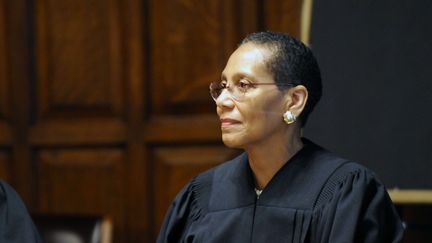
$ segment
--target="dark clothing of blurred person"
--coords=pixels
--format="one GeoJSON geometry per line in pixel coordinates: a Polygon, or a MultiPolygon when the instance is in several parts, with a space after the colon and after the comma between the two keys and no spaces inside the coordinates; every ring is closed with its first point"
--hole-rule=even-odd
{"type": "Polygon", "coordinates": [[[14,189],[9,185],[5,182],[0,180],[0,243],[43,243],[36,228],[26,208],[21,199],[14,189]]]}

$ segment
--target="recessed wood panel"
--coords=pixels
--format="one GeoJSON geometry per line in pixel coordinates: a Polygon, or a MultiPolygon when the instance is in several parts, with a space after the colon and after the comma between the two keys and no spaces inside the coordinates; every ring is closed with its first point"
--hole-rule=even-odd
{"type": "Polygon", "coordinates": [[[152,113],[163,114],[184,114],[208,112],[214,112],[213,102],[208,93],[209,82],[220,80],[220,73],[225,64],[227,53],[233,50],[237,40],[234,40],[235,32],[228,32],[236,27],[231,21],[234,1],[204,0],[152,0],[150,4],[150,13],[151,33],[150,37],[152,54],[151,61],[152,65],[151,88],[152,113]]]}
{"type": "Polygon", "coordinates": [[[11,160],[10,153],[6,150],[0,149],[0,179],[5,181],[9,181],[11,179],[10,176],[10,164],[11,160]]]}
{"type": "Polygon", "coordinates": [[[235,156],[239,151],[229,149],[221,145],[216,145],[212,146],[193,146],[159,147],[154,149],[153,154],[153,159],[155,174],[155,187],[157,191],[154,191],[156,219],[156,229],[159,230],[166,212],[170,204],[176,195],[193,177],[206,170],[235,156]]]}
{"type": "Polygon", "coordinates": [[[189,141],[192,142],[202,141],[207,142],[211,141],[214,142],[221,142],[220,121],[216,114],[213,115],[179,116],[160,116],[150,120],[144,124],[143,134],[144,140],[153,143],[172,143],[176,142],[181,143],[189,141]]]}
{"type": "Polygon", "coordinates": [[[122,150],[110,149],[54,149],[50,150],[41,150],[37,155],[37,167],[39,168],[40,190],[44,197],[40,198],[41,208],[44,211],[59,212],[67,212],[70,210],[76,210],[75,205],[80,204],[82,212],[97,212],[101,210],[113,209],[121,203],[122,165],[124,162],[124,156],[122,150]]]}
{"type": "Polygon", "coordinates": [[[117,115],[122,114],[125,85],[121,72],[122,68],[121,32],[119,25],[119,8],[116,0],[66,0],[62,1],[50,0],[35,1],[37,21],[36,29],[37,45],[37,94],[38,114],[39,118],[46,117],[71,115],[75,116],[88,116],[117,115]]]}
{"type": "Polygon", "coordinates": [[[115,234],[122,235],[124,224],[124,187],[123,182],[124,178],[123,167],[125,163],[125,157],[123,151],[119,149],[107,149],[89,148],[87,149],[44,149],[37,152],[38,184],[38,195],[39,210],[44,213],[87,213],[106,214],[113,217],[115,228],[115,234]]]}

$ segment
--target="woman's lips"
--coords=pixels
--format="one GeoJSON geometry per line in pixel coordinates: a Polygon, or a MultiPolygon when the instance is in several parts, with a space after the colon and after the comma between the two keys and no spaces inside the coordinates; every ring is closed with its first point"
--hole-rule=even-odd
{"type": "Polygon", "coordinates": [[[238,124],[242,123],[241,122],[237,120],[228,118],[222,118],[224,119],[220,119],[221,123],[221,127],[226,127],[238,124]]]}

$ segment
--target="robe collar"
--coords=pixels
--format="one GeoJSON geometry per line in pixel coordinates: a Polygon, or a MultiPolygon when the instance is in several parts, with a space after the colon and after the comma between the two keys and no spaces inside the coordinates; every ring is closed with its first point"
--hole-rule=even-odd
{"type": "Polygon", "coordinates": [[[248,156],[244,153],[230,161],[227,162],[216,168],[214,173],[209,208],[212,211],[232,209],[257,205],[281,207],[305,208],[310,208],[316,197],[317,189],[311,185],[315,184],[313,175],[319,173],[319,168],[313,165],[322,157],[323,153],[329,153],[312,142],[306,139],[302,139],[304,144],[303,148],[299,151],[283,165],[270,181],[264,189],[258,200],[255,191],[255,182],[252,170],[249,165],[248,156]]]}

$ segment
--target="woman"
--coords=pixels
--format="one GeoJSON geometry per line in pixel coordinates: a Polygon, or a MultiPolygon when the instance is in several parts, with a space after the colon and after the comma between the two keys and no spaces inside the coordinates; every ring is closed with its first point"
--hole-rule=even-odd
{"type": "Polygon", "coordinates": [[[248,35],[230,57],[222,74],[222,81],[210,84],[210,93],[215,101],[220,119],[223,142],[229,147],[244,149],[245,153],[195,177],[177,196],[168,212],[158,238],[158,242],[382,242],[400,242],[403,234],[402,224],[384,187],[368,169],[339,157],[301,137],[301,130],[314,107],[321,97],[321,80],[318,65],[312,53],[304,44],[285,34],[269,32],[248,35]]]}

